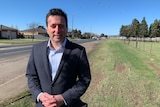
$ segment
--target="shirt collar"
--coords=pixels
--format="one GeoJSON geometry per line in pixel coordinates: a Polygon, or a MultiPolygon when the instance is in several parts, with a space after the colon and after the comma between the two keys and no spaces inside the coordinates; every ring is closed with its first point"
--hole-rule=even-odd
{"type": "MultiPolygon", "coordinates": [[[[65,48],[66,43],[67,39],[65,38],[60,48],[65,48]]],[[[51,43],[51,39],[49,39],[48,42],[47,46],[49,49],[53,49],[51,46],[50,41],[51,43]]]]}

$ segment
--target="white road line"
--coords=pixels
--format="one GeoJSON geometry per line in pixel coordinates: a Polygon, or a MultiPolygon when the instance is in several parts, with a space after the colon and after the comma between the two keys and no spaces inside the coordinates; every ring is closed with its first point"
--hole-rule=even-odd
{"type": "Polygon", "coordinates": [[[18,76],[2,84],[0,84],[0,87],[5,85],[19,78],[23,76],[25,76],[25,74],[22,74],[18,76]]]}
{"type": "Polygon", "coordinates": [[[0,56],[13,54],[25,52],[30,52],[30,50],[22,50],[24,51],[20,51],[7,53],[0,54],[0,56]]]}
{"type": "Polygon", "coordinates": [[[0,50],[6,50],[17,49],[23,48],[27,47],[25,48],[29,47],[33,47],[29,45],[30,46],[22,46],[12,47],[8,47],[0,48],[0,50]]]}

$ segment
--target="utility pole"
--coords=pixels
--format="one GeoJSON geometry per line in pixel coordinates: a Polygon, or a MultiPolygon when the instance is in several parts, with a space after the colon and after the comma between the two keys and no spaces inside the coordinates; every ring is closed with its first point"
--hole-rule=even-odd
{"type": "Polygon", "coordinates": [[[74,28],[73,24],[74,22],[74,18],[72,14],[72,31],[74,28]]]}
{"type": "Polygon", "coordinates": [[[92,25],[90,25],[90,39],[92,35],[92,25]]]}
{"type": "Polygon", "coordinates": [[[74,21],[73,17],[74,18],[72,14],[72,38],[74,37],[74,32],[73,31],[74,27],[73,29],[74,25],[73,27],[74,21]]]}

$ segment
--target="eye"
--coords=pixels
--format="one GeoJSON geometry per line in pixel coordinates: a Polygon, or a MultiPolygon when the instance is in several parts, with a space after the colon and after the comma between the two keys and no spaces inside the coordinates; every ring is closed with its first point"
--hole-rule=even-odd
{"type": "Polygon", "coordinates": [[[61,28],[64,28],[64,26],[65,25],[61,24],[60,23],[59,28],[63,29],[61,28]]]}
{"type": "Polygon", "coordinates": [[[49,27],[56,28],[56,25],[52,24],[54,25],[52,25],[49,27]]]}

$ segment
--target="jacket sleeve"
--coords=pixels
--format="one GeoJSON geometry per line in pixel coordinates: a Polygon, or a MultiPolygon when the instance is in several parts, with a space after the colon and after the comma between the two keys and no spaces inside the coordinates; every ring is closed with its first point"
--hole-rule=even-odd
{"type": "Polygon", "coordinates": [[[69,105],[73,103],[83,95],[87,89],[90,83],[91,79],[90,67],[89,64],[85,49],[86,48],[83,48],[80,53],[79,56],[79,64],[77,69],[78,73],[77,72],[78,76],[77,81],[75,85],[71,88],[66,91],[62,94],[63,97],[67,103],[69,105]]]}
{"type": "Polygon", "coordinates": [[[33,46],[31,53],[30,54],[29,60],[27,66],[26,72],[26,76],[28,80],[28,86],[33,97],[35,101],[37,101],[37,97],[39,94],[40,92],[41,94],[41,89],[38,76],[37,73],[35,65],[34,56],[34,51],[35,51],[33,46]]]}

